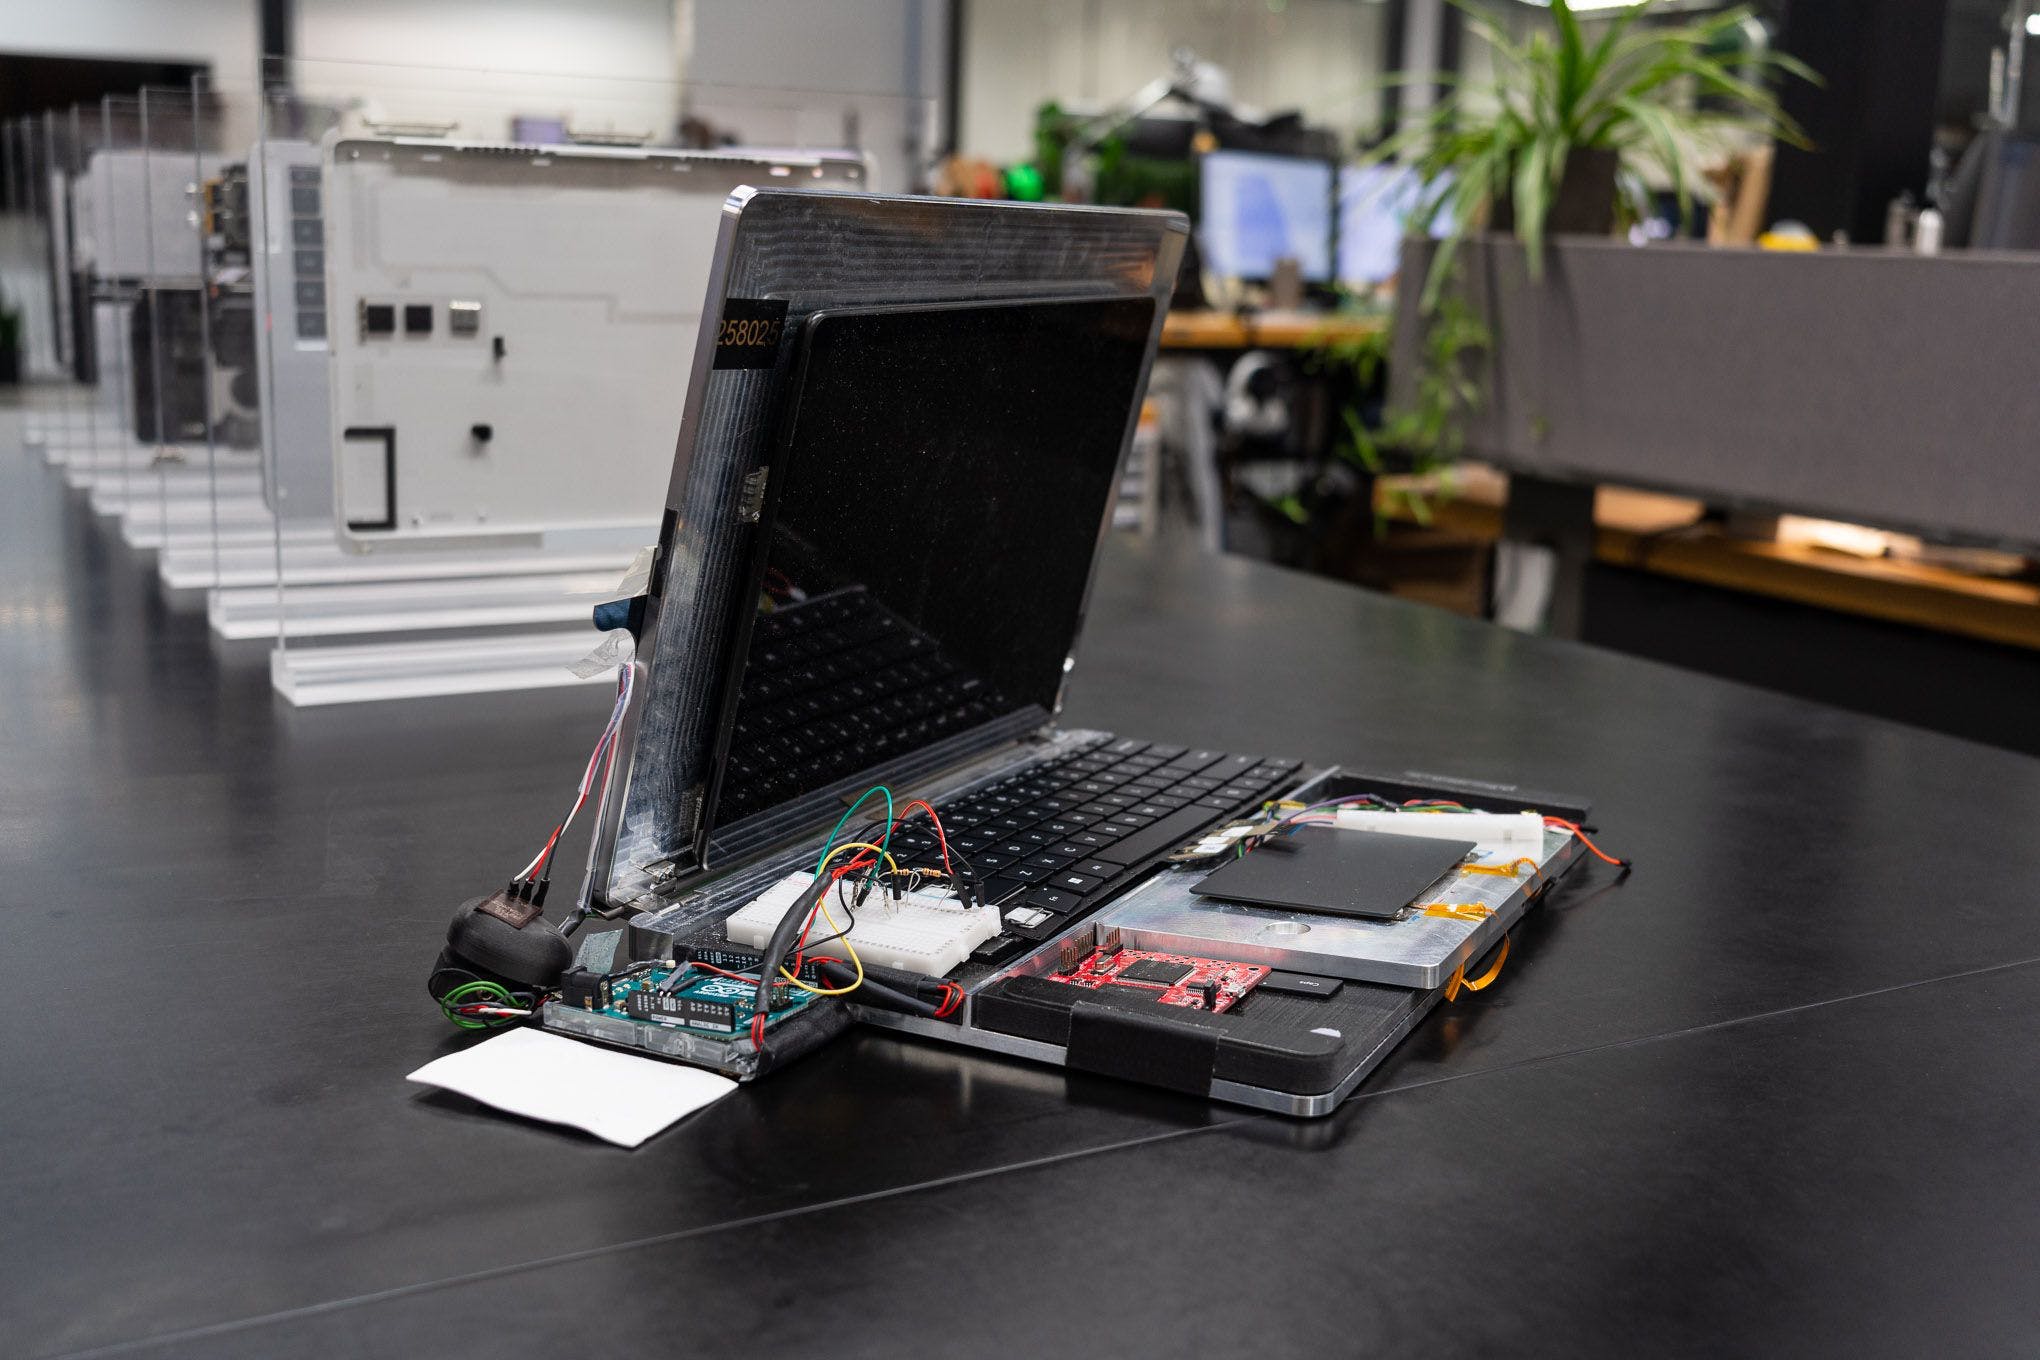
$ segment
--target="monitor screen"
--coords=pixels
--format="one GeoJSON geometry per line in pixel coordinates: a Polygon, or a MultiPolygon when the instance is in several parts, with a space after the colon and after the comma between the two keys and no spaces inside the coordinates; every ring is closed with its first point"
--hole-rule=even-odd
{"type": "MultiPolygon", "coordinates": [[[[1421,201],[1422,187],[1415,170],[1392,165],[1342,167],[1339,178],[1339,223],[1338,278],[1344,284],[1361,287],[1377,285],[1394,277],[1399,270],[1401,245],[1421,201]]],[[[1433,202],[1450,188],[1450,176],[1435,182],[1430,191],[1433,202]]],[[[1450,229],[1442,214],[1429,233],[1440,240],[1450,229]]]]}
{"type": "Polygon", "coordinates": [[[807,325],[778,458],[768,477],[756,608],[747,621],[741,684],[723,742],[710,825],[721,828],[1014,712],[1052,709],[1078,629],[1082,602],[1146,361],[1155,303],[1146,298],[968,305],[820,313],[807,325]]]}
{"type": "Polygon", "coordinates": [[[1245,152],[1215,151],[1204,156],[1201,163],[1199,242],[1207,268],[1221,276],[1246,279],[1269,279],[1279,259],[1295,258],[1306,281],[1323,283],[1331,280],[1333,170],[1330,164],[1319,160],[1245,152]]]}

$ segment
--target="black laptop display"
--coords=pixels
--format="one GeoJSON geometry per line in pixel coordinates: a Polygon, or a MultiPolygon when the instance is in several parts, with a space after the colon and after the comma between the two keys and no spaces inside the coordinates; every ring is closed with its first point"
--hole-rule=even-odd
{"type": "Polygon", "coordinates": [[[711,825],[723,827],[1015,712],[1051,712],[1080,621],[1082,600],[1145,361],[1155,304],[1140,298],[839,311],[810,319],[764,506],[754,614],[743,642],[742,685],[722,736],[722,776],[711,825]]]}

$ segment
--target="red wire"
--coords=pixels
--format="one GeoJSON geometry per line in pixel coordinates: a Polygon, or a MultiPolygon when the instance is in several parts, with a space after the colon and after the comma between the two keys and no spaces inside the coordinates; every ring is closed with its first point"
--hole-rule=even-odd
{"type": "Polygon", "coordinates": [[[687,965],[714,974],[735,980],[750,983],[754,983],[759,979],[727,970],[692,959],[687,965]]]}
{"type": "Polygon", "coordinates": [[[1612,856],[1603,851],[1583,832],[1578,824],[1555,816],[1546,816],[1543,820],[1546,825],[1561,828],[1578,838],[1588,851],[1604,862],[1612,866],[1625,868],[1630,867],[1629,861],[1612,856]]]}
{"type": "Polygon", "coordinates": [[[915,808],[924,810],[935,829],[938,839],[938,846],[941,852],[945,875],[951,878],[955,877],[951,863],[944,829],[934,808],[923,799],[915,799],[907,802],[888,830],[888,837],[907,821],[915,808]]]}
{"type": "MultiPolygon", "coordinates": [[[[613,718],[611,725],[607,727],[591,754],[578,789],[575,803],[566,818],[559,824],[539,854],[518,878],[535,880],[545,869],[549,858],[566,827],[571,824],[585,803],[595,783],[594,777],[597,766],[607,758],[608,763],[603,765],[604,783],[613,765],[620,722],[613,718]]],[[[628,692],[628,679],[619,677],[619,702],[628,692]]]]}

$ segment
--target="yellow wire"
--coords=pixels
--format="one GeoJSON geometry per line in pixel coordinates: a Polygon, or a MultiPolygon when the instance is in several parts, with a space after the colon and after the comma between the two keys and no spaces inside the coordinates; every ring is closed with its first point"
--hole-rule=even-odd
{"type": "Polygon", "coordinates": [[[880,846],[867,842],[852,842],[837,846],[831,849],[821,862],[817,869],[826,869],[828,863],[846,850],[869,850],[883,857],[884,862],[890,872],[898,872],[898,865],[891,855],[880,846]]]}
{"type": "MultiPolygon", "coordinates": [[[[865,976],[862,963],[848,935],[843,933],[841,941],[857,974],[850,984],[836,988],[818,988],[801,980],[782,965],[779,970],[781,976],[797,988],[818,996],[839,996],[855,990],[861,985],[865,976]]],[[[851,842],[832,848],[818,866],[825,871],[829,862],[847,850],[869,850],[880,856],[890,872],[899,873],[897,862],[880,846],[866,842],[851,842]]],[[[841,932],[841,928],[835,920],[828,906],[829,893],[825,892],[820,901],[820,909],[832,932],[841,932]]]]}

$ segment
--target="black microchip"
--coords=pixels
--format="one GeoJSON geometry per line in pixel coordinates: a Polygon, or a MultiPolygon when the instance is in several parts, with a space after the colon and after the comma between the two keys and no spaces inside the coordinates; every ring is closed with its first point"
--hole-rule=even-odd
{"type": "Polygon", "coordinates": [[[1156,959],[1141,959],[1115,972],[1118,980],[1174,986],[1195,971],[1194,965],[1169,962],[1156,959]]]}
{"type": "Polygon", "coordinates": [[[731,1005],[688,996],[649,989],[641,989],[631,993],[625,1003],[626,1013],[634,1018],[673,1021],[689,1026],[732,1031],[735,1027],[735,1009],[731,1005]]]}
{"type": "Polygon", "coordinates": [[[407,334],[416,335],[430,335],[434,328],[434,308],[432,304],[405,304],[404,309],[404,328],[407,334]]]}
{"type": "Polygon", "coordinates": [[[365,303],[361,308],[362,328],[366,335],[386,335],[394,333],[396,325],[396,307],[392,304],[365,303]]]}
{"type": "Polygon", "coordinates": [[[1342,987],[1341,979],[1281,971],[1270,972],[1259,984],[1262,990],[1323,999],[1335,995],[1342,987]]]}

